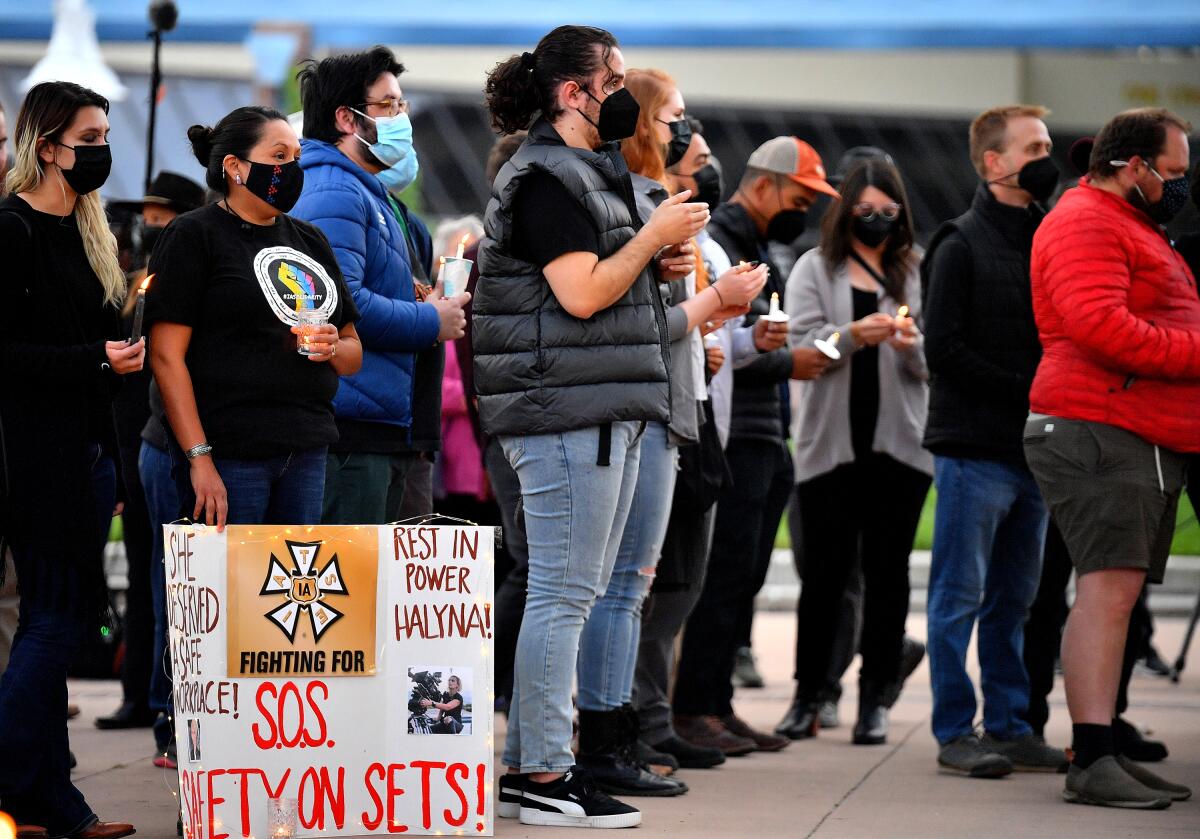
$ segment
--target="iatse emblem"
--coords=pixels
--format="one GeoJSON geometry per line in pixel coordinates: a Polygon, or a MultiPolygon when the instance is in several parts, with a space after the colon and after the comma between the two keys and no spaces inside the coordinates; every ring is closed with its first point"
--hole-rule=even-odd
{"type": "Polygon", "coordinates": [[[267,612],[265,616],[280,628],[290,642],[294,642],[297,626],[302,613],[307,611],[315,640],[319,640],[323,633],[338,620],[343,617],[343,613],[324,602],[328,595],[348,595],[336,553],[319,572],[314,572],[323,542],[298,542],[284,540],[292,562],[291,571],[272,554],[270,559],[266,579],[260,592],[260,596],[283,595],[286,599],[283,604],[267,612]]]}

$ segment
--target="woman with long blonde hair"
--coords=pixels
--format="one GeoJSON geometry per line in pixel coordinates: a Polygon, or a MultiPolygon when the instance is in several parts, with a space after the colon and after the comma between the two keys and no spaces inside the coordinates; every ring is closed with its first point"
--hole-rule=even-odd
{"type": "Polygon", "coordinates": [[[67,731],[67,667],[89,624],[87,618],[103,605],[101,554],[117,500],[116,448],[111,399],[118,376],[142,369],[146,343],[120,339],[119,307],[125,296],[125,281],[97,190],[106,181],[111,165],[107,100],[87,88],[64,82],[48,82],[30,89],[15,125],[15,155],[6,183],[11,194],[0,203],[0,249],[6,256],[6,305],[0,309],[0,445],[5,477],[0,514],[0,536],[10,544],[21,592],[20,621],[7,670],[0,679],[0,754],[11,758],[0,762],[0,807],[15,817],[22,837],[57,836],[112,839],[133,834],[132,825],[101,823],[71,781],[67,731]]]}

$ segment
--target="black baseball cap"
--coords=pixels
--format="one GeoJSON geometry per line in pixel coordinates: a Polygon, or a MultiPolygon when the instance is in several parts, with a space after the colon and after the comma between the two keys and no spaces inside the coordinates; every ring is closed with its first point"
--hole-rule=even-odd
{"type": "Polygon", "coordinates": [[[185,176],[167,171],[162,171],[156,176],[142,202],[144,204],[153,204],[165,206],[179,213],[187,212],[203,205],[205,198],[204,188],[198,183],[185,176]]]}

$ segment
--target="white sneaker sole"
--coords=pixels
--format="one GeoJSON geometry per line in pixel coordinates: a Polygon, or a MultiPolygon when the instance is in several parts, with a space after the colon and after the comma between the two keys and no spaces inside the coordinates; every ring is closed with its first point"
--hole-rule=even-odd
{"type": "Polygon", "coordinates": [[[641,822],[641,813],[637,811],[631,813],[595,816],[576,816],[522,806],[519,813],[520,823],[530,825],[608,829],[637,827],[641,822]]]}
{"type": "Polygon", "coordinates": [[[498,801],[496,813],[499,818],[514,819],[520,817],[521,805],[519,802],[512,802],[498,801]]]}

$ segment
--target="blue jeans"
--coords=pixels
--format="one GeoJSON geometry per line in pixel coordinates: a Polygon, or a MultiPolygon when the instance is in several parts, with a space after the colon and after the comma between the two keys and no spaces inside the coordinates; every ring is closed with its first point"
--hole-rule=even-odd
{"type": "Polygon", "coordinates": [[[641,633],[641,610],[661,555],[671,507],[678,464],[678,447],[669,443],[667,425],[660,423],[648,423],[641,442],[639,467],[631,505],[610,580],[604,594],[595,604],[581,634],[578,670],[578,708],[591,711],[608,711],[631,702],[634,676],[641,633]]]}
{"type": "Polygon", "coordinates": [[[157,750],[164,751],[173,739],[173,717],[171,661],[168,655],[168,621],[166,605],[163,526],[180,518],[180,506],[177,488],[171,476],[171,458],[167,450],[161,449],[143,440],[138,459],[139,475],[145,495],[148,514],[152,530],[150,576],[154,618],[154,639],[149,699],[149,708],[158,715],[154,727],[154,735],[157,750]]]}
{"type": "Polygon", "coordinates": [[[978,617],[978,656],[982,673],[985,731],[1000,739],[1010,739],[1032,732],[1023,718],[1028,707],[1030,687],[1023,660],[1024,622],[1038,590],[1048,513],[1032,473],[1027,468],[995,461],[938,456],[935,461],[935,483],[938,492],[928,596],[928,643],[933,699],[932,729],[941,745],[972,731],[977,706],[974,686],[966,671],[966,654],[972,631],[978,617]]]}
{"type": "Polygon", "coordinates": [[[12,542],[12,552],[20,588],[19,625],[15,635],[9,665],[0,680],[0,793],[4,809],[19,822],[35,823],[47,828],[51,835],[73,833],[95,821],[95,815],[71,780],[67,719],[67,669],[89,626],[86,617],[95,605],[95,593],[87,589],[103,585],[99,569],[116,499],[116,472],[112,460],[95,445],[90,450],[93,510],[63,511],[64,527],[72,530],[63,540],[43,541],[37,536],[12,542]],[[63,555],[63,549],[88,552],[86,556],[63,555]],[[73,517],[86,517],[84,521],[69,521],[73,517]]]}
{"type": "MultiPolygon", "coordinates": [[[[278,456],[252,460],[214,457],[214,464],[226,488],[228,500],[227,524],[319,524],[321,520],[325,478],[327,447],[317,447],[278,456]]],[[[182,452],[172,447],[172,472],[185,512],[190,516],[194,509],[195,497],[190,478],[190,468],[182,452]]]]}
{"type": "Polygon", "coordinates": [[[613,423],[610,466],[597,466],[599,430],[595,427],[550,434],[500,437],[501,445],[521,484],[529,558],[528,592],[516,653],[514,683],[503,762],[524,772],[566,772],[575,762],[570,746],[572,731],[571,689],[579,651],[580,634],[595,601],[606,591],[628,515],[638,472],[641,423],[630,422],[613,423]]]}

